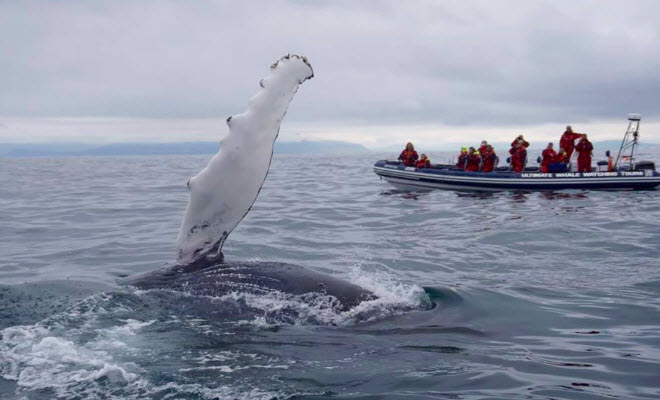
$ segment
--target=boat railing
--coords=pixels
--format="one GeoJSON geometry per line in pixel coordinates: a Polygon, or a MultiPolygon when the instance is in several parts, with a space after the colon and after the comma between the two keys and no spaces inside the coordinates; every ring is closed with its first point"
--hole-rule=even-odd
{"type": "Polygon", "coordinates": [[[616,170],[623,166],[622,164],[627,162],[629,170],[634,166],[635,153],[638,143],[639,130],[641,119],[641,114],[629,114],[628,116],[629,124],[623,139],[614,164],[614,169],[616,170]]]}

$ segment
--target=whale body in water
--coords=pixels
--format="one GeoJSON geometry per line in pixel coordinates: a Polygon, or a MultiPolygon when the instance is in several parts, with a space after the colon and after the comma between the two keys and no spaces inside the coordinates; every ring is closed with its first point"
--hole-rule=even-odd
{"type": "Polygon", "coordinates": [[[294,265],[269,262],[249,262],[225,263],[221,248],[228,236],[249,211],[260,191],[269,170],[275,141],[289,104],[301,84],[313,76],[313,70],[306,58],[288,54],[270,67],[270,76],[260,81],[261,90],[249,100],[246,112],[227,118],[229,133],[221,140],[219,151],[199,174],[189,180],[190,198],[177,240],[178,259],[176,264],[143,274],[122,279],[119,283],[143,289],[166,289],[184,291],[197,295],[220,296],[237,291],[258,294],[276,291],[296,295],[311,293],[326,295],[336,300],[338,309],[347,310],[365,300],[374,299],[374,295],[365,289],[334,277],[294,265]]]}

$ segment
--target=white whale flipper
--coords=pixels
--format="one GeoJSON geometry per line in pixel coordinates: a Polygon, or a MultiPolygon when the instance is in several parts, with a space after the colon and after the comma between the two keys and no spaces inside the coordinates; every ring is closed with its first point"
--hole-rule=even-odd
{"type": "Polygon", "coordinates": [[[306,58],[293,55],[287,55],[271,66],[270,76],[260,82],[262,89],[249,100],[247,110],[243,113],[226,119],[230,133],[220,141],[220,150],[200,173],[189,180],[188,185],[191,192],[185,216],[177,239],[178,261],[184,263],[192,261],[202,256],[222,256],[221,249],[227,237],[244,217],[254,203],[267,175],[271,161],[274,143],[278,135],[281,122],[293,97],[301,83],[313,77],[313,70],[306,58]]]}

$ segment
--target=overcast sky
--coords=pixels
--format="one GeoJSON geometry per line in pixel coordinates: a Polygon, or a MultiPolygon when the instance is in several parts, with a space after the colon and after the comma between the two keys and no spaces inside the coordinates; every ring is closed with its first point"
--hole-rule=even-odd
{"type": "Polygon", "coordinates": [[[272,62],[290,52],[308,56],[316,77],[303,85],[290,107],[282,127],[282,139],[332,139],[359,142],[373,147],[390,145],[410,139],[431,146],[450,141],[506,140],[522,132],[533,140],[556,140],[567,123],[597,139],[620,139],[629,112],[642,112],[642,140],[660,142],[660,1],[560,0],[544,1],[276,1],[222,1],[218,2],[168,1],[106,1],[0,2],[0,142],[84,141],[88,142],[216,140],[225,132],[224,118],[242,111],[272,62]]]}

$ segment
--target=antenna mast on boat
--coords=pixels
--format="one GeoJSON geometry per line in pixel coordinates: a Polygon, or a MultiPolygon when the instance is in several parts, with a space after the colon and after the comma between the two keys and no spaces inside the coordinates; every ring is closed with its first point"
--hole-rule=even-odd
{"type": "Polygon", "coordinates": [[[628,128],[625,134],[614,165],[615,170],[619,168],[621,163],[625,162],[628,157],[631,169],[633,167],[635,150],[638,144],[638,135],[641,118],[641,114],[629,114],[628,117],[629,123],[628,128]]]}

